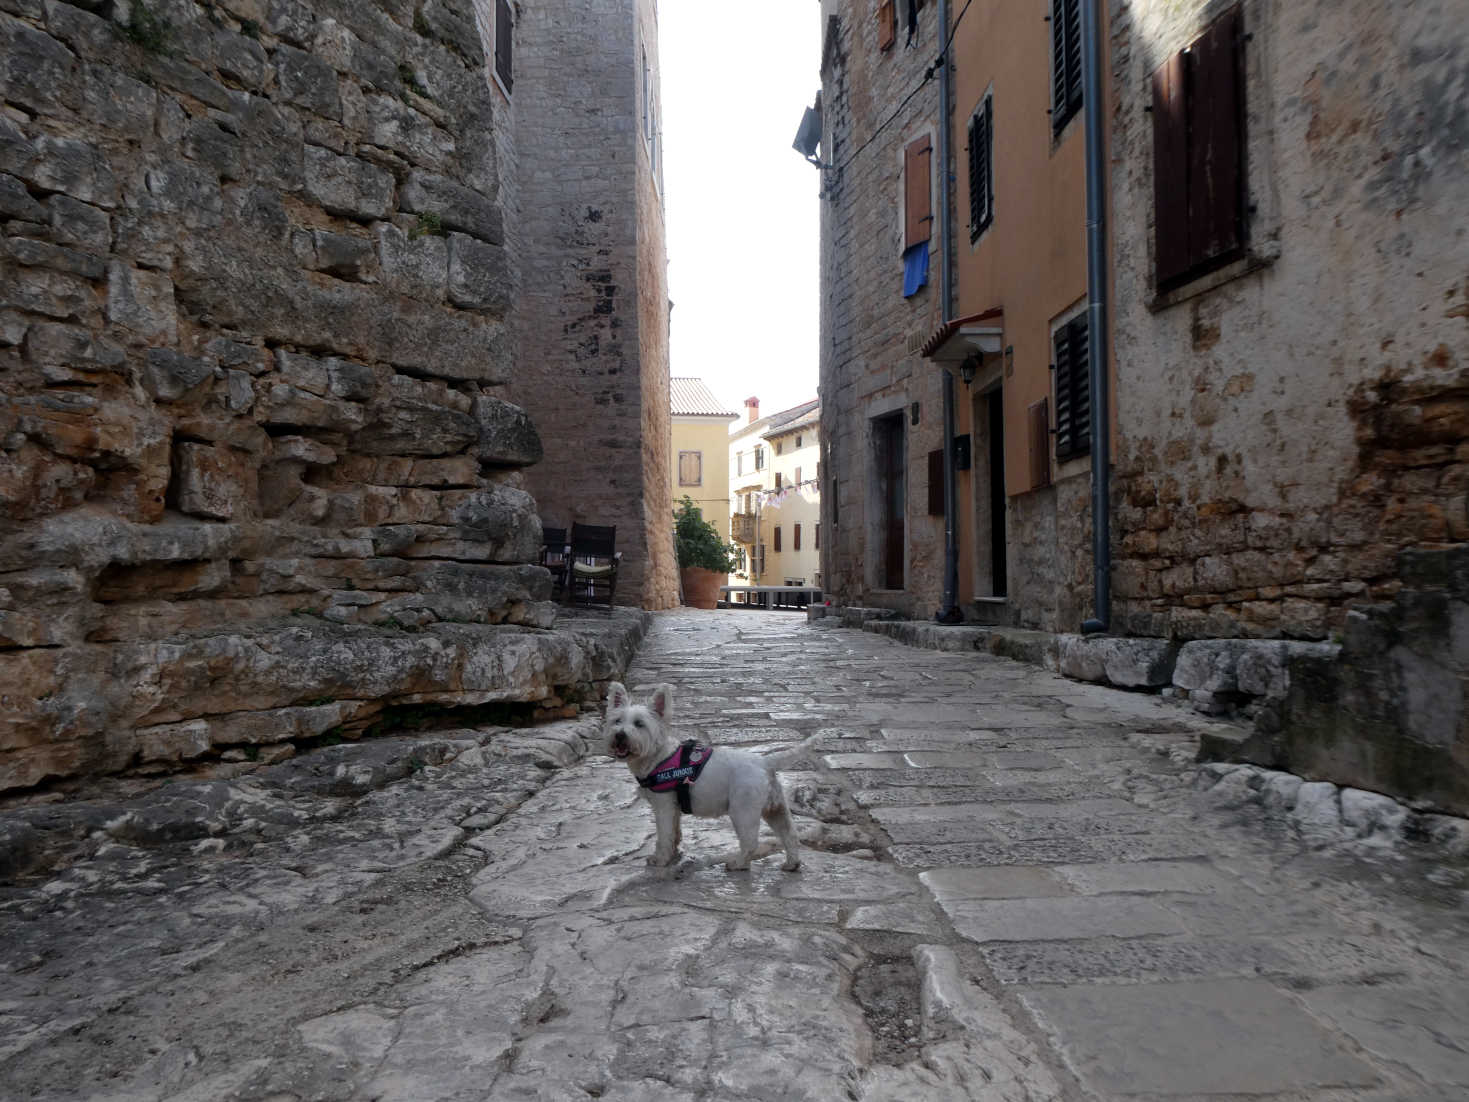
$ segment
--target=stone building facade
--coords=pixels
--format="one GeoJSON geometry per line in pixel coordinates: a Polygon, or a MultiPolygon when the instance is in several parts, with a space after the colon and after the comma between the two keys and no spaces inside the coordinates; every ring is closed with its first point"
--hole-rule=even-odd
{"type": "Polygon", "coordinates": [[[524,196],[517,229],[522,285],[515,326],[522,365],[510,387],[515,401],[526,408],[549,441],[578,441],[577,447],[549,447],[544,461],[526,476],[546,524],[566,528],[576,521],[616,526],[623,557],[617,591],[650,609],[677,604],[678,580],[672,545],[672,495],[665,472],[669,466],[669,312],[662,193],[657,7],[654,0],[520,4],[516,30],[515,116],[524,196]]]}
{"type": "Polygon", "coordinates": [[[921,345],[943,319],[939,291],[939,235],[933,218],[914,230],[926,229],[928,280],[911,295],[904,297],[904,253],[910,246],[906,207],[926,203],[930,215],[938,210],[938,85],[924,74],[940,47],[936,3],[921,7],[914,49],[906,46],[906,30],[896,29],[889,4],[887,25],[872,17],[876,5],[840,0],[823,2],[822,108],[823,114],[822,168],[820,375],[822,467],[821,507],[823,583],[842,604],[889,607],[923,618],[933,615],[942,595],[944,520],[927,514],[928,452],[942,447],[942,371],[921,355],[921,345]]]}
{"type": "Polygon", "coordinates": [[[0,6],[0,679],[0,792],[85,773],[172,767],[225,754],[265,761],[313,738],[352,736],[396,706],[552,706],[614,672],[607,649],[570,631],[542,632],[555,618],[549,574],[537,564],[541,526],[523,472],[544,450],[530,417],[507,399],[518,361],[511,318],[518,268],[513,213],[532,204],[517,153],[514,109],[492,68],[511,68],[493,21],[512,5],[468,0],[143,2],[108,4],[5,0],[0,6]]]}
{"type": "Polygon", "coordinates": [[[1442,4],[1205,2],[1112,4],[1112,227],[1119,439],[1113,488],[1117,626],[1136,635],[1327,637],[1343,628],[1349,606],[1388,599],[1397,591],[1399,551],[1469,541],[1469,186],[1469,116],[1465,113],[1469,31],[1461,14],[1442,4]],[[1185,56],[1198,58],[1212,39],[1233,52],[1240,166],[1237,246],[1197,269],[1168,276],[1159,230],[1157,84],[1185,56]]]}

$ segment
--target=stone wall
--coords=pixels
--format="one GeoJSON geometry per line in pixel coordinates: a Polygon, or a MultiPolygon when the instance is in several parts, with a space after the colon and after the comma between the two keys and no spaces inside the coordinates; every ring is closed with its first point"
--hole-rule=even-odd
{"type": "Polygon", "coordinates": [[[578,441],[577,446],[553,447],[528,478],[546,523],[561,528],[577,521],[618,526],[618,547],[624,551],[617,592],[618,602],[662,609],[676,603],[677,579],[672,558],[672,504],[667,479],[669,424],[668,304],[660,184],[656,185],[642,128],[641,58],[644,47],[656,68],[657,42],[653,0],[522,5],[517,22],[515,108],[524,199],[518,219],[524,286],[517,310],[517,342],[523,359],[511,390],[549,440],[578,441]]]}
{"type": "Polygon", "coordinates": [[[540,525],[519,469],[541,458],[541,441],[523,410],[503,400],[514,367],[508,317],[515,291],[501,192],[514,129],[508,103],[492,96],[470,0],[137,2],[0,1],[0,529],[0,791],[85,772],[159,766],[239,748],[359,729],[388,703],[540,702],[587,678],[588,659],[569,638],[524,630],[553,621],[549,575],[536,565],[540,525]]]}
{"type": "Polygon", "coordinates": [[[1153,287],[1152,121],[1145,108],[1150,74],[1230,5],[1218,2],[1113,5],[1113,237],[1118,415],[1121,431],[1114,488],[1116,626],[1131,633],[1176,636],[1281,636],[1320,640],[1343,627],[1352,604],[1390,599],[1400,584],[1394,565],[1400,548],[1469,541],[1469,273],[1464,263],[1469,212],[1469,122],[1463,99],[1469,72],[1469,29],[1451,6],[1427,3],[1388,7],[1370,2],[1282,4],[1245,0],[1245,91],[1249,203],[1247,258],[1165,297],[1153,287]]]}
{"type": "MultiPolygon", "coordinates": [[[[918,48],[906,50],[902,30],[894,47],[880,51],[871,5],[837,2],[822,7],[837,20],[826,22],[822,96],[825,130],[821,157],[837,166],[823,171],[821,217],[822,285],[820,359],[822,470],[821,504],[823,585],[834,601],[843,605],[889,607],[926,619],[943,601],[944,518],[927,515],[928,453],[943,446],[942,369],[919,355],[920,344],[941,322],[938,220],[930,244],[929,284],[910,298],[903,297],[903,149],[923,134],[936,137],[939,89],[936,80],[905,103],[939,48],[935,4],[922,8],[918,48]],[[893,415],[901,417],[905,447],[907,545],[904,589],[887,589],[879,576],[882,538],[877,515],[872,418],[893,415]],[[902,109],[875,140],[861,148],[901,103],[902,109]]],[[[938,158],[934,141],[932,207],[938,211],[938,158]]]]}

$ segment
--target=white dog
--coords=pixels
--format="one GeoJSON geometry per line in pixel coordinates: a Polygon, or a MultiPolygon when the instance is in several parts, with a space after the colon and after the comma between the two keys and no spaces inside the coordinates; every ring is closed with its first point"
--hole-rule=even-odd
{"type": "Polygon", "coordinates": [[[739,841],[739,855],[725,864],[729,871],[747,870],[756,850],[761,818],[777,833],[785,849],[784,871],[794,871],[800,867],[796,834],[776,771],[800,759],[807,745],[764,756],[736,748],[697,746],[691,741],[682,743],[673,735],[669,718],[671,687],[658,686],[645,706],[633,703],[625,686],[616,682],[609,686],[604,732],[607,753],[625,762],[640,785],[640,792],[654,808],[657,837],[655,852],[647,862],[660,868],[672,864],[678,856],[681,813],[713,818],[728,813],[739,841]]]}

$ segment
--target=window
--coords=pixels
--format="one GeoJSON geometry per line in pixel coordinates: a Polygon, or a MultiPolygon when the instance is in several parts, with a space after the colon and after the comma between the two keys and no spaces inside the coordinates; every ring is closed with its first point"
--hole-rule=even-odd
{"type": "Polygon", "coordinates": [[[813,537],[814,550],[820,550],[820,539],[821,527],[820,523],[815,523],[813,537]]]}
{"type": "Polygon", "coordinates": [[[698,451],[680,451],[678,464],[679,480],[679,486],[702,486],[702,453],[698,451]]]}
{"type": "Polygon", "coordinates": [[[1053,0],[1050,20],[1052,44],[1052,125],[1054,133],[1059,133],[1080,108],[1082,101],[1082,51],[1080,17],[1080,0],[1053,0]]]}
{"type": "Polygon", "coordinates": [[[802,438],[799,434],[795,438],[795,442],[794,446],[798,449],[802,446],[802,438]]]}
{"type": "Polygon", "coordinates": [[[1091,419],[1089,376],[1089,351],[1087,314],[1083,313],[1056,330],[1054,338],[1055,361],[1053,365],[1055,406],[1055,449],[1057,462],[1085,454],[1090,451],[1091,419]]]}
{"type": "Polygon", "coordinates": [[[793,527],[792,551],[801,551],[801,525],[796,523],[793,527]]]}
{"type": "Polygon", "coordinates": [[[774,451],[777,456],[783,453],[783,441],[778,440],[774,442],[774,451]]]}
{"type": "Polygon", "coordinates": [[[1244,249],[1245,184],[1243,68],[1243,21],[1239,5],[1217,19],[1193,45],[1168,59],[1152,76],[1156,279],[1159,290],[1175,286],[1239,257],[1244,249]]]}
{"type": "Polygon", "coordinates": [[[755,567],[755,574],[760,577],[765,573],[766,563],[766,544],[760,543],[757,548],[755,567]]]}
{"type": "Polygon", "coordinates": [[[913,246],[930,240],[933,219],[931,199],[931,160],[932,144],[930,136],[923,136],[906,147],[904,162],[905,194],[905,251],[913,246]]]}
{"type": "Polygon", "coordinates": [[[776,526],[773,531],[773,543],[775,552],[780,553],[782,549],[782,530],[780,526],[776,526]]]}
{"type": "Polygon", "coordinates": [[[992,222],[994,186],[993,177],[993,125],[992,94],[987,94],[969,121],[968,134],[969,202],[971,244],[975,242],[992,222]]]}
{"type": "Polygon", "coordinates": [[[1028,406],[1028,437],[1030,484],[1032,490],[1050,485],[1050,441],[1049,404],[1046,398],[1028,406]]]}
{"type": "Polygon", "coordinates": [[[507,97],[511,94],[513,86],[512,71],[512,20],[509,0],[495,0],[494,76],[507,97]]]}
{"type": "Polygon", "coordinates": [[[878,5],[876,14],[878,39],[878,48],[882,51],[889,50],[894,45],[896,37],[896,13],[894,0],[883,0],[878,5]]]}
{"type": "Polygon", "coordinates": [[[802,469],[800,466],[794,468],[793,481],[794,485],[800,485],[801,481],[802,469]]]}
{"type": "Polygon", "coordinates": [[[783,485],[782,475],[780,472],[776,472],[774,478],[774,488],[779,491],[783,485]]]}
{"type": "Polygon", "coordinates": [[[736,471],[737,475],[743,475],[743,452],[737,452],[736,459],[736,471]]]}
{"type": "Polygon", "coordinates": [[[754,449],[754,469],[758,471],[763,469],[765,465],[764,460],[764,448],[757,445],[754,449]]]}

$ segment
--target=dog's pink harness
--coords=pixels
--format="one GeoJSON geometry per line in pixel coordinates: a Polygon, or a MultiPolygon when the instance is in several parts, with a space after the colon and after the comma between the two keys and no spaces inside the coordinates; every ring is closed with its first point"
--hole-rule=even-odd
{"type": "Polygon", "coordinates": [[[671,755],[659,764],[647,775],[639,779],[638,784],[655,792],[676,791],[681,812],[691,814],[690,786],[694,783],[714,752],[714,747],[698,746],[694,740],[687,740],[671,755]]]}

